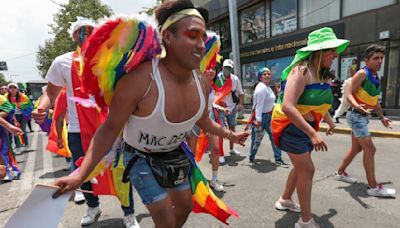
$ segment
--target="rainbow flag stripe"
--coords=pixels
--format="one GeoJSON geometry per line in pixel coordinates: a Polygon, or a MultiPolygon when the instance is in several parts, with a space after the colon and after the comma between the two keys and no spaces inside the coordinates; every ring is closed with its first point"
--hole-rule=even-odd
{"type": "Polygon", "coordinates": [[[195,161],[193,154],[187,144],[184,142],[181,143],[181,147],[191,162],[192,166],[189,175],[189,181],[191,186],[192,192],[192,198],[194,206],[192,211],[196,213],[207,213],[213,216],[222,222],[228,225],[227,220],[231,215],[240,218],[237,212],[230,208],[221,200],[214,194],[209,185],[208,182],[202,173],[195,161]]]}
{"type": "MultiPolygon", "coordinates": [[[[306,86],[303,93],[300,97],[296,106],[301,115],[304,115],[308,113],[312,113],[315,117],[315,121],[314,128],[318,131],[320,120],[328,111],[331,108],[333,100],[333,95],[329,84],[325,83],[314,83],[306,86]]],[[[271,126],[273,135],[274,143],[279,146],[279,139],[283,131],[287,126],[291,124],[291,121],[282,110],[282,106],[285,88],[285,81],[282,86],[282,90],[274,107],[272,115],[271,126]]]]}
{"type": "Polygon", "coordinates": [[[366,78],[362,83],[361,87],[353,94],[358,103],[365,104],[369,107],[371,108],[375,107],[378,102],[380,94],[381,94],[381,87],[379,78],[372,75],[371,71],[366,67],[362,68],[366,71],[366,78]]]}

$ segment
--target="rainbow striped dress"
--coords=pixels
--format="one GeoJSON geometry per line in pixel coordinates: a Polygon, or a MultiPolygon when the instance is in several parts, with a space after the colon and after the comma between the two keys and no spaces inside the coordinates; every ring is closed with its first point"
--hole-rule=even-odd
{"type": "Polygon", "coordinates": [[[362,83],[362,84],[354,94],[353,94],[358,103],[367,105],[370,108],[374,108],[378,102],[381,91],[381,88],[380,81],[377,75],[373,75],[371,71],[366,66],[362,68],[365,70],[366,74],[366,78],[362,83]]]}
{"type": "MultiPolygon", "coordinates": [[[[331,108],[333,100],[333,96],[330,85],[327,83],[313,83],[305,86],[304,90],[297,103],[296,107],[301,114],[304,115],[311,112],[315,119],[314,127],[317,131],[319,127],[319,123],[322,118],[328,111],[331,108]]],[[[286,80],[282,84],[282,89],[280,94],[274,107],[271,120],[271,125],[274,143],[279,146],[280,144],[280,137],[284,130],[292,123],[291,121],[282,110],[283,99],[284,97],[286,80]]]]}

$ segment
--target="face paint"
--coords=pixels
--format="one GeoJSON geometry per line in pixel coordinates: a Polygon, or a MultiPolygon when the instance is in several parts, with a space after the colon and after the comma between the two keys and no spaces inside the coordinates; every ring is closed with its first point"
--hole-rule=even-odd
{"type": "Polygon", "coordinates": [[[188,29],[183,32],[183,35],[193,40],[201,40],[199,39],[203,40],[203,42],[207,39],[207,35],[204,33],[202,33],[196,30],[190,30],[188,29]]]}
{"type": "Polygon", "coordinates": [[[88,36],[92,34],[93,28],[90,26],[84,26],[79,29],[79,40],[82,44],[85,41],[88,36]]]}

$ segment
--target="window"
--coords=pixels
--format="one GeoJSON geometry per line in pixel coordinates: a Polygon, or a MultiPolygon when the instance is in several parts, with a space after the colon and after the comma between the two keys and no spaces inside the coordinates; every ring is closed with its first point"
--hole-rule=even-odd
{"type": "Polygon", "coordinates": [[[259,61],[261,62],[257,62],[245,64],[242,65],[242,81],[244,89],[244,104],[249,105],[253,104],[252,103],[252,98],[254,89],[253,87],[258,80],[258,70],[263,67],[265,67],[266,62],[264,61],[259,61]]]}
{"type": "Polygon", "coordinates": [[[266,30],[264,3],[262,3],[254,6],[250,8],[243,10],[240,15],[241,31],[241,42],[242,44],[247,43],[251,43],[257,40],[264,39],[266,34],[266,30]]]}
{"type": "Polygon", "coordinates": [[[231,34],[229,20],[228,18],[222,21],[221,20],[220,29],[220,33],[221,45],[221,49],[230,48],[231,46],[231,34]]]}
{"type": "Polygon", "coordinates": [[[396,0],[343,0],[342,8],[343,12],[343,16],[347,16],[358,13],[378,8],[396,3],[396,0]]]}
{"type": "Polygon", "coordinates": [[[267,67],[271,70],[272,78],[271,83],[272,85],[281,83],[281,79],[282,73],[285,68],[290,65],[290,64],[294,58],[294,56],[287,56],[289,57],[284,57],[275,59],[267,60],[267,62],[266,67],[267,67]]]}
{"type": "Polygon", "coordinates": [[[271,3],[271,10],[272,16],[271,14],[272,36],[273,36],[289,32],[294,31],[297,29],[297,25],[296,10],[297,12],[296,4],[296,0],[272,0],[271,3]]]}
{"type": "Polygon", "coordinates": [[[352,77],[356,72],[358,69],[358,65],[357,57],[355,56],[352,56],[348,57],[342,57],[341,60],[341,67],[340,78],[341,80],[345,80],[348,78],[352,77]]]}
{"type": "Polygon", "coordinates": [[[317,0],[319,1],[311,0],[299,0],[299,23],[301,28],[303,28],[331,21],[338,20],[340,16],[340,0],[317,0]]]}

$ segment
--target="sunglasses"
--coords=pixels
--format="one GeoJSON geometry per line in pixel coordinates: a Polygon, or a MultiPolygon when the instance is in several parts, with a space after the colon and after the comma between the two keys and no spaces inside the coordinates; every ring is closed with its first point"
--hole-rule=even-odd
{"type": "Polygon", "coordinates": [[[336,51],[336,48],[332,48],[328,49],[323,49],[322,52],[326,53],[336,51]]]}

